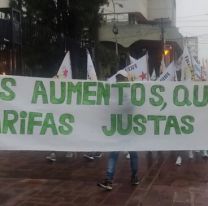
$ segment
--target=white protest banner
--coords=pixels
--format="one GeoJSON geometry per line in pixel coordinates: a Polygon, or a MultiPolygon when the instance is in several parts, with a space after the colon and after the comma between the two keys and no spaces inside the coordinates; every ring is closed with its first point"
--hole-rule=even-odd
{"type": "Polygon", "coordinates": [[[0,76],[0,150],[42,150],[65,151],[126,151],[159,150],[204,150],[208,148],[208,126],[204,123],[208,122],[208,97],[207,99],[208,86],[206,82],[169,82],[171,81],[155,82],[150,81],[144,82],[129,82],[115,83],[111,84],[107,82],[75,80],[68,80],[7,76],[0,76]]]}
{"type": "Polygon", "coordinates": [[[65,56],[63,61],[59,69],[57,74],[57,78],[64,79],[72,79],[72,75],[71,64],[70,56],[70,52],[68,51],[65,56]]]}

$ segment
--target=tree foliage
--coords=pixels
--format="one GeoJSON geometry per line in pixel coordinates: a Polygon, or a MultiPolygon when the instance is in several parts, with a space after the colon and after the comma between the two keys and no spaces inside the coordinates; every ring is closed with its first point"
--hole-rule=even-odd
{"type": "Polygon", "coordinates": [[[90,38],[95,40],[97,37],[97,32],[100,18],[98,12],[100,7],[106,0],[89,0],[91,1],[83,0],[10,0],[10,4],[12,7],[20,9],[22,13],[23,48],[23,59],[27,66],[32,69],[34,75],[39,76],[52,76],[58,68],[63,58],[65,49],[68,49],[68,42],[72,42],[75,46],[72,48],[79,47],[80,40],[83,28],[88,26],[89,30],[89,34],[90,38]]]}

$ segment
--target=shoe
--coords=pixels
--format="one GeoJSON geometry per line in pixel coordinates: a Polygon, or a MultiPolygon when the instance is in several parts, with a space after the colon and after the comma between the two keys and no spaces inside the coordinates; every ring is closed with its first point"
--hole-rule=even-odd
{"type": "Polygon", "coordinates": [[[67,152],[65,156],[67,158],[72,158],[73,157],[73,153],[71,152],[67,152]]]}
{"type": "Polygon", "coordinates": [[[126,159],[130,159],[130,154],[128,152],[126,155],[126,159]]]}
{"type": "Polygon", "coordinates": [[[131,184],[134,185],[138,185],[140,182],[137,176],[135,175],[131,177],[131,184]]]}
{"type": "Polygon", "coordinates": [[[194,158],[194,155],[192,150],[191,149],[188,153],[189,158],[192,159],[194,158]]]}
{"type": "Polygon", "coordinates": [[[94,160],[94,157],[90,155],[86,154],[84,154],[83,157],[85,157],[85,158],[90,160],[94,160]]]}
{"type": "Polygon", "coordinates": [[[202,153],[202,157],[204,158],[208,158],[208,154],[207,150],[203,150],[202,153]]]}
{"type": "Polygon", "coordinates": [[[107,179],[106,179],[101,183],[99,183],[96,185],[108,191],[111,191],[112,189],[112,181],[111,181],[107,179]]]}
{"type": "Polygon", "coordinates": [[[102,153],[100,152],[96,152],[94,156],[92,157],[97,158],[101,158],[102,157],[102,153]]]}
{"type": "Polygon", "coordinates": [[[46,159],[52,162],[55,162],[56,160],[56,154],[54,152],[50,153],[47,157],[46,155],[46,159]]]}
{"type": "Polygon", "coordinates": [[[178,156],[176,160],[176,164],[177,166],[181,166],[182,162],[182,160],[181,156],[178,156]]]}

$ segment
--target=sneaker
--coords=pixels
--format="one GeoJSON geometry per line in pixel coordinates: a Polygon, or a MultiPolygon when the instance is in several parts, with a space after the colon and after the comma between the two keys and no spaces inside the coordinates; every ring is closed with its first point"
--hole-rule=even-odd
{"type": "Polygon", "coordinates": [[[136,176],[132,176],[131,179],[131,184],[134,185],[138,185],[140,182],[137,176],[135,175],[136,176]]]}
{"type": "Polygon", "coordinates": [[[112,189],[112,181],[111,181],[107,179],[106,179],[102,182],[97,184],[97,186],[98,186],[108,191],[111,191],[112,189]]]}
{"type": "Polygon", "coordinates": [[[193,151],[191,149],[189,152],[188,150],[188,155],[190,159],[193,159],[194,157],[193,151]]]}
{"type": "Polygon", "coordinates": [[[90,160],[94,160],[94,157],[90,155],[86,154],[84,154],[83,157],[85,157],[85,158],[90,160]]]}
{"type": "Polygon", "coordinates": [[[96,152],[94,156],[92,157],[97,158],[101,158],[102,157],[102,153],[100,152],[96,152]]]}
{"type": "Polygon", "coordinates": [[[127,151],[126,158],[126,159],[130,159],[130,155],[127,151]]]}
{"type": "Polygon", "coordinates": [[[177,166],[181,166],[182,162],[182,160],[181,156],[178,156],[176,160],[176,164],[177,166]]]}
{"type": "Polygon", "coordinates": [[[72,152],[67,152],[65,155],[66,158],[72,158],[74,156],[72,152]]]}
{"type": "Polygon", "coordinates": [[[52,162],[55,162],[56,160],[56,154],[54,152],[50,153],[50,154],[46,156],[46,159],[52,162]]]}
{"type": "Polygon", "coordinates": [[[207,158],[208,158],[208,154],[207,150],[203,150],[202,153],[202,157],[207,158]]]}

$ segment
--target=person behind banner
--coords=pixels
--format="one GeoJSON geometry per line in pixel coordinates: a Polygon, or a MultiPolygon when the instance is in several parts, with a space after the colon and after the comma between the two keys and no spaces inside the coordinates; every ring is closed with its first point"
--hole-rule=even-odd
{"type": "MultiPolygon", "coordinates": [[[[103,180],[104,181],[99,183],[96,185],[108,191],[111,191],[112,189],[112,183],[114,176],[116,167],[117,159],[118,161],[119,152],[110,152],[107,165],[106,178],[103,180]]],[[[133,185],[137,185],[139,184],[139,180],[137,176],[138,168],[138,156],[137,152],[132,152],[134,151],[130,152],[129,151],[130,157],[131,177],[131,184],[133,185]]],[[[119,82],[123,82],[128,81],[128,73],[124,70],[120,70],[116,75],[116,81],[119,82]]]]}
{"type": "MultiPolygon", "coordinates": [[[[56,152],[52,152],[45,157],[47,161],[48,160],[50,162],[54,162],[58,159],[57,158],[56,152]]],[[[66,153],[65,157],[67,158],[71,158],[75,155],[71,152],[66,152],[66,153]]],[[[53,78],[58,79],[59,78],[58,74],[54,76],[53,77],[53,78]]]]}

